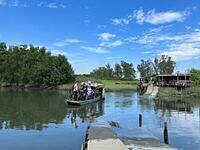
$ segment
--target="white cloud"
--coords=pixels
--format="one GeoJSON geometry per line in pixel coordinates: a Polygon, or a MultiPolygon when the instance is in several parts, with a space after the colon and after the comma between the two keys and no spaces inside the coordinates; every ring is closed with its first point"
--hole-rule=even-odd
{"type": "MultiPolygon", "coordinates": [[[[46,7],[51,8],[66,8],[66,5],[53,2],[52,3],[48,3],[46,6],[46,7]]],[[[41,4],[40,3],[40,5],[41,5],[41,4]]]]}
{"type": "Polygon", "coordinates": [[[106,60],[113,60],[118,59],[122,59],[122,57],[106,57],[106,60]]]}
{"type": "Polygon", "coordinates": [[[2,6],[6,5],[6,1],[4,0],[0,0],[0,6],[2,6]]]}
{"type": "Polygon", "coordinates": [[[193,44],[184,43],[182,44],[178,44],[174,45],[168,50],[161,53],[161,55],[166,55],[171,56],[173,60],[178,61],[188,60],[198,58],[200,58],[200,47],[195,47],[195,45],[193,44]]]}
{"type": "Polygon", "coordinates": [[[49,8],[58,8],[60,6],[56,3],[48,3],[47,6],[49,8]]]}
{"type": "Polygon", "coordinates": [[[61,47],[66,46],[72,44],[76,44],[81,43],[83,42],[77,39],[66,39],[61,41],[60,41],[53,44],[54,46],[61,47]]]}
{"type": "Polygon", "coordinates": [[[54,49],[50,50],[47,51],[49,51],[54,55],[56,56],[60,54],[61,55],[63,55],[67,57],[68,55],[69,54],[65,51],[58,50],[54,49]]]}
{"type": "Polygon", "coordinates": [[[54,2],[48,3],[44,1],[42,1],[39,3],[35,3],[31,1],[32,2],[27,1],[13,0],[8,1],[4,0],[0,0],[0,6],[16,7],[25,7],[23,8],[30,7],[34,7],[34,6],[38,7],[42,7],[55,8],[66,8],[66,5],[62,4],[63,3],[58,3],[54,2]]]}
{"type": "Polygon", "coordinates": [[[185,28],[188,30],[192,29],[191,28],[191,26],[186,26],[185,28]]]}
{"type": "Polygon", "coordinates": [[[126,18],[116,18],[112,20],[112,23],[115,25],[128,25],[131,21],[135,19],[137,24],[149,23],[154,25],[163,24],[174,22],[183,22],[190,13],[191,12],[185,11],[171,11],[173,10],[162,12],[156,12],[156,10],[154,9],[151,10],[146,13],[141,9],[137,10],[134,10],[132,14],[131,14],[126,18]]]}
{"type": "Polygon", "coordinates": [[[152,50],[150,51],[144,51],[141,53],[146,54],[153,54],[155,52],[152,50]]]}
{"type": "Polygon", "coordinates": [[[106,32],[108,33],[104,33],[98,34],[99,39],[105,41],[109,41],[111,39],[116,37],[117,36],[113,34],[106,32]]]}
{"type": "Polygon", "coordinates": [[[125,38],[124,41],[134,43],[140,44],[143,48],[147,48],[146,51],[142,51],[142,55],[143,54],[163,55],[162,54],[171,56],[175,61],[182,61],[195,59],[200,58],[200,29],[193,29],[188,30],[187,29],[185,33],[180,33],[176,34],[167,32],[166,34],[163,30],[164,29],[159,27],[159,28],[152,29],[140,36],[132,37],[125,38]]]}
{"type": "Polygon", "coordinates": [[[118,41],[110,42],[102,42],[98,45],[100,46],[107,47],[111,48],[109,47],[113,47],[122,46],[120,45],[124,44],[124,42],[120,40],[116,40],[118,41]]]}
{"type": "Polygon", "coordinates": [[[100,53],[104,54],[105,53],[109,53],[109,51],[104,49],[105,48],[99,47],[93,47],[81,46],[81,48],[89,51],[95,53],[100,53]]]}
{"type": "Polygon", "coordinates": [[[119,18],[121,19],[118,18],[112,19],[112,24],[117,25],[127,25],[132,21],[134,17],[131,15],[130,15],[126,18],[119,18]]]}
{"type": "Polygon", "coordinates": [[[140,24],[147,23],[153,24],[155,25],[169,23],[173,22],[177,21],[175,22],[180,22],[184,21],[187,15],[189,15],[189,12],[185,11],[181,12],[175,11],[157,12],[156,13],[155,9],[153,9],[149,11],[145,14],[147,15],[144,14],[143,10],[139,10],[134,12],[134,15],[136,19],[136,22],[140,24]]]}
{"type": "Polygon", "coordinates": [[[10,7],[18,7],[19,5],[19,4],[18,0],[13,0],[11,4],[10,3],[10,7]]]}

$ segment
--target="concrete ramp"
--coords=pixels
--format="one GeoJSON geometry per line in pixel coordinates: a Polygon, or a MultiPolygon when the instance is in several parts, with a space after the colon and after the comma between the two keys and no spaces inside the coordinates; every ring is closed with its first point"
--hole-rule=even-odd
{"type": "Polygon", "coordinates": [[[150,85],[149,85],[146,92],[145,92],[144,96],[156,97],[158,93],[159,89],[159,87],[158,86],[150,85]]]}
{"type": "Polygon", "coordinates": [[[129,150],[178,150],[175,148],[173,148],[168,145],[165,144],[158,140],[151,138],[134,138],[124,137],[122,140],[125,144],[129,150]]]}
{"type": "Polygon", "coordinates": [[[116,133],[115,135],[111,128],[103,127],[90,127],[88,130],[87,145],[85,149],[86,150],[128,150],[128,148],[123,144],[121,140],[117,138],[116,133]]]}
{"type": "MultiPolygon", "coordinates": [[[[145,136],[143,138],[141,134],[141,137],[126,137],[124,136],[119,138],[110,127],[90,127],[87,132],[85,144],[83,145],[82,150],[176,150],[176,148],[173,148],[169,145],[167,145],[160,141],[154,138],[145,136]]],[[[133,132],[135,131],[130,131],[133,132]]]]}

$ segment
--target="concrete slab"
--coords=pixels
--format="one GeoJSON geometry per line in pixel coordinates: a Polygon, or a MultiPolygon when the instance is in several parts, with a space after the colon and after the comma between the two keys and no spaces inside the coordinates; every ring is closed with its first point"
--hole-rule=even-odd
{"type": "Polygon", "coordinates": [[[88,138],[87,150],[128,150],[128,149],[123,143],[120,139],[118,139],[116,135],[112,130],[111,128],[103,127],[90,127],[88,130],[88,138]]]}
{"type": "Polygon", "coordinates": [[[118,139],[107,139],[105,140],[90,140],[88,143],[88,150],[128,150],[128,148],[118,139]]]}
{"type": "MultiPolygon", "coordinates": [[[[97,126],[99,127],[91,127],[88,129],[87,144],[87,150],[139,150],[137,149],[144,150],[176,150],[176,148],[173,148],[169,145],[164,144],[163,142],[159,140],[152,137],[149,137],[144,134],[138,135],[138,137],[134,137],[120,136],[120,138],[118,138],[118,137],[110,127],[101,127],[97,126]]],[[[136,132],[136,131],[137,130],[133,131],[136,132]]],[[[137,131],[140,132],[142,131],[137,131]]]]}
{"type": "Polygon", "coordinates": [[[176,150],[176,148],[173,148],[169,145],[167,145],[160,141],[152,138],[137,138],[139,137],[135,138],[124,137],[122,138],[121,139],[125,145],[126,145],[129,150],[134,150],[138,149],[143,150],[176,150]]]}
{"type": "Polygon", "coordinates": [[[152,97],[152,98],[156,97],[159,91],[159,87],[158,86],[150,85],[149,85],[146,92],[145,92],[143,96],[148,97],[152,97]]]}

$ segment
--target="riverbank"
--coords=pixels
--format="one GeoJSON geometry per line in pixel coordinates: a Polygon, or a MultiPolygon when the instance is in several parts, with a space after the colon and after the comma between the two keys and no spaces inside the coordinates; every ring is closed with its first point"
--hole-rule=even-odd
{"type": "MultiPolygon", "coordinates": [[[[106,89],[106,91],[110,91],[109,92],[113,91],[117,92],[122,91],[135,91],[137,90],[137,86],[138,82],[137,80],[130,81],[116,80],[100,80],[96,82],[99,82],[105,85],[106,89]]],[[[72,82],[71,84],[66,84],[57,86],[56,89],[59,90],[70,90],[72,86],[72,82]]]]}
{"type": "MultiPolygon", "coordinates": [[[[192,87],[188,87],[179,91],[174,88],[168,87],[161,87],[159,90],[158,94],[157,99],[161,99],[167,101],[182,100],[187,101],[191,101],[193,99],[199,98],[200,98],[200,91],[200,86],[190,86],[192,87]]],[[[199,99],[199,103],[200,101],[200,99],[199,99]]]]}
{"type": "Polygon", "coordinates": [[[138,82],[137,80],[130,81],[114,80],[100,80],[101,83],[105,85],[106,89],[106,91],[113,91],[117,92],[122,91],[135,91],[137,90],[137,86],[138,82]]]}
{"type": "MultiPolygon", "coordinates": [[[[106,88],[106,91],[111,91],[115,92],[124,91],[136,91],[137,89],[137,85],[139,81],[135,80],[126,81],[120,80],[100,80],[96,81],[96,82],[104,84],[106,88]]],[[[2,84],[0,87],[8,88],[25,89],[45,89],[52,90],[50,89],[55,90],[53,89],[58,90],[71,90],[71,88],[73,84],[74,83],[67,83],[69,84],[65,84],[56,86],[42,86],[38,87],[40,86],[29,85],[23,86],[19,86],[7,84],[2,84]]],[[[81,80],[80,80],[80,82],[85,82],[81,80]]]]}

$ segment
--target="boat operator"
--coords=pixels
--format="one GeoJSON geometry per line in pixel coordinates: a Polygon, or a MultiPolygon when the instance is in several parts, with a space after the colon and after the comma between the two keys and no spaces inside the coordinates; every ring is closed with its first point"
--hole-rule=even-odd
{"type": "Polygon", "coordinates": [[[72,86],[72,90],[73,94],[72,92],[72,97],[74,100],[78,100],[78,85],[79,81],[76,81],[72,86]]]}

